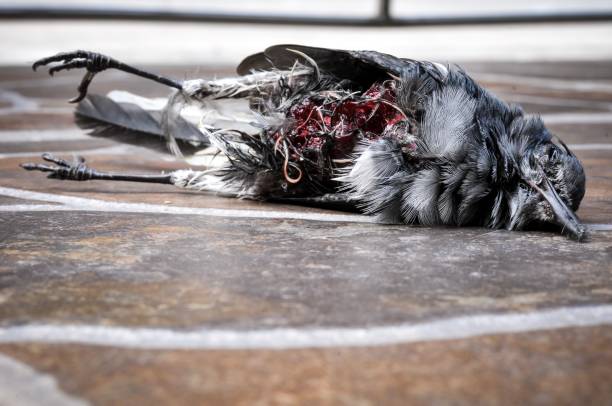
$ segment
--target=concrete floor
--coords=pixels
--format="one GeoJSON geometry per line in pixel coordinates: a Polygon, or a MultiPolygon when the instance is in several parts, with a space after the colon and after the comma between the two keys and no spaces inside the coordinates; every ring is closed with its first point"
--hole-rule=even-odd
{"type": "MultiPolygon", "coordinates": [[[[541,113],[551,129],[572,147],[587,169],[587,192],[578,216],[593,229],[590,241],[582,244],[548,233],[371,225],[363,216],[290,206],[233,200],[161,186],[121,183],[56,181],[18,169],[19,162],[36,161],[43,151],[84,155],[93,167],[103,170],[155,171],[186,167],[184,163],[103,140],[84,137],[72,123],[71,108],[64,100],[74,95],[79,74],[68,74],[52,79],[23,67],[0,69],[0,404],[86,404],[451,404],[611,404],[609,387],[612,359],[612,62],[518,63],[471,63],[464,65],[479,81],[508,101],[520,102],[530,113],[541,113]]],[[[111,72],[97,77],[91,89],[99,93],[120,87],[150,96],[163,95],[163,89],[111,72]]],[[[196,67],[153,68],[180,77],[196,67]]],[[[206,74],[231,72],[227,67],[206,74]]]]}

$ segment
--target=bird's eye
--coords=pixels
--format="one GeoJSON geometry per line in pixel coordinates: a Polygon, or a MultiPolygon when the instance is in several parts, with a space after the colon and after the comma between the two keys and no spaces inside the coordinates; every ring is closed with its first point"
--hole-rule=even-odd
{"type": "Polygon", "coordinates": [[[556,135],[552,135],[551,141],[557,151],[565,151],[567,154],[572,155],[566,144],[558,137],[556,135]]]}

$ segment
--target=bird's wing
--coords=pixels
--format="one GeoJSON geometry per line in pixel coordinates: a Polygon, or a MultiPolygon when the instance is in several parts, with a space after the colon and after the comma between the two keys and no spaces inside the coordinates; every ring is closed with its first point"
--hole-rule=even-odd
{"type": "Polygon", "coordinates": [[[319,69],[342,79],[347,79],[367,87],[377,81],[389,79],[389,75],[400,76],[404,70],[420,62],[413,61],[374,51],[352,51],[321,48],[298,45],[285,44],[272,46],[260,53],[254,54],[246,58],[238,65],[237,72],[242,76],[258,70],[281,69],[291,69],[296,61],[308,65],[308,61],[299,53],[306,55],[317,63],[319,69]]]}

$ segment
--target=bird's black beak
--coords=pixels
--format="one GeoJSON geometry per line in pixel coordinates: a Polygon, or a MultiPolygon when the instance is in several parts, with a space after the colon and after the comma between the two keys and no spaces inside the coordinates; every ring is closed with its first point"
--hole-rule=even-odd
{"type": "Polygon", "coordinates": [[[586,227],[580,223],[578,219],[571,209],[564,203],[547,177],[543,176],[544,180],[541,185],[537,185],[533,182],[529,182],[530,186],[534,188],[537,192],[541,194],[551,206],[555,215],[557,224],[562,228],[562,232],[579,241],[583,241],[586,239],[587,235],[586,227]]]}

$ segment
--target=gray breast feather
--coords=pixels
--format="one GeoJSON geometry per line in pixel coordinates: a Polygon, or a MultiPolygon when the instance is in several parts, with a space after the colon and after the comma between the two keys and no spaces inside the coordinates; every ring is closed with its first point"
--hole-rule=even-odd
{"type": "Polygon", "coordinates": [[[469,132],[474,126],[473,121],[476,108],[476,102],[463,88],[455,86],[445,86],[434,91],[426,102],[424,114],[421,125],[421,147],[424,153],[428,155],[442,156],[451,158],[457,155],[465,146],[465,141],[469,132]]]}

